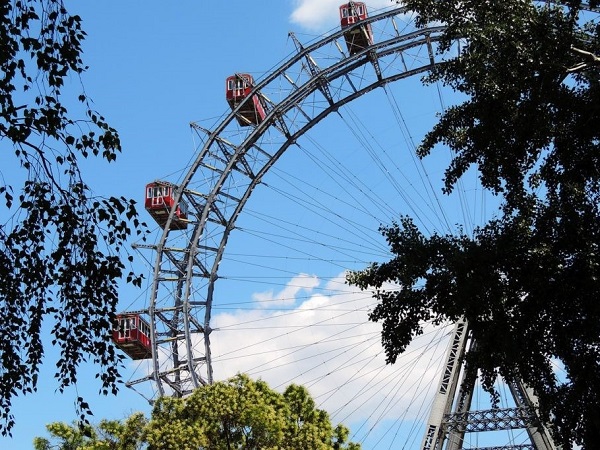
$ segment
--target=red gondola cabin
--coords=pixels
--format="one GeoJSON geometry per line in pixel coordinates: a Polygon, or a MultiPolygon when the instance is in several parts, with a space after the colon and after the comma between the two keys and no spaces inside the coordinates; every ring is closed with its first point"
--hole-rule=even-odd
{"type": "MultiPolygon", "coordinates": [[[[254,81],[251,75],[243,73],[239,73],[228,77],[226,80],[226,99],[233,111],[241,102],[249,96],[254,85],[254,81]]],[[[266,115],[261,99],[258,95],[253,95],[238,112],[237,118],[238,122],[241,126],[258,125],[263,121],[266,115]]]]}
{"type": "Polygon", "coordinates": [[[112,333],[112,338],[116,346],[134,360],[147,359],[152,357],[150,334],[150,327],[148,323],[137,314],[132,313],[130,314],[121,314],[117,315],[115,326],[112,333]]]}
{"type": "MultiPolygon", "coordinates": [[[[353,55],[363,50],[373,44],[373,35],[370,23],[363,26],[355,28],[344,33],[344,36],[349,53],[353,55]]],[[[341,28],[344,29],[368,17],[366,4],[361,2],[350,2],[339,7],[341,28]]]]}
{"type": "MultiPolygon", "coordinates": [[[[165,227],[172,207],[175,203],[175,197],[177,186],[161,181],[156,181],[146,186],[145,207],[148,212],[161,227],[165,227]]],[[[175,216],[170,225],[170,229],[177,229],[179,230],[187,228],[188,222],[188,208],[186,203],[182,199],[176,207],[175,216]]]]}

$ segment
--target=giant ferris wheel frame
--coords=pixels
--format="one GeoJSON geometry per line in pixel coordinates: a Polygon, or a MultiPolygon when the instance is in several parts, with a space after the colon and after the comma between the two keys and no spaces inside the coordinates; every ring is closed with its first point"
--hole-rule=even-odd
{"type": "Polygon", "coordinates": [[[214,382],[210,348],[211,318],[215,284],[228,239],[245,204],[266,173],[295,142],[318,123],[344,105],[378,88],[399,80],[423,73],[441,61],[435,47],[444,26],[400,31],[407,26],[404,22],[410,13],[405,7],[395,7],[327,36],[305,47],[290,33],[298,51],[254,86],[253,92],[212,130],[191,124],[202,140],[200,150],[183,179],[179,182],[175,204],[183,200],[189,204],[190,225],[185,233],[169,229],[175,215],[172,209],[157,245],[136,245],[137,248],[150,248],[156,252],[148,309],[138,312],[148,314],[151,327],[152,369],[148,375],[126,383],[130,387],[150,380],[156,387],[155,395],[169,395],[184,396],[199,386],[214,382]],[[230,134],[228,130],[236,125],[236,116],[254,94],[260,96],[268,111],[264,121],[242,133],[230,134]],[[368,25],[381,31],[370,46],[352,55],[345,51],[344,34],[368,25]],[[263,94],[270,85],[287,85],[281,101],[274,101],[263,94]],[[324,64],[318,53],[324,48],[334,46],[340,51],[335,59],[326,59],[324,64]],[[265,146],[259,143],[260,137],[268,133],[278,136],[278,140],[265,146]],[[204,180],[202,193],[191,186],[198,180],[204,180]]]}
{"type": "Polygon", "coordinates": [[[199,386],[213,382],[211,350],[211,318],[215,287],[228,240],[246,203],[267,172],[298,139],[326,117],[353,100],[395,81],[425,73],[445,57],[456,55],[460,50],[460,41],[448,54],[440,55],[435,46],[444,30],[443,26],[404,31],[404,19],[411,13],[404,7],[395,7],[304,46],[293,36],[297,51],[255,85],[251,95],[211,130],[196,124],[190,124],[202,141],[198,153],[180,182],[175,204],[183,200],[188,203],[191,222],[186,232],[170,230],[170,224],[175,218],[174,207],[156,245],[137,245],[156,251],[148,309],[139,312],[149,315],[151,330],[152,366],[149,374],[127,383],[131,388],[142,382],[150,382],[156,389],[154,395],[184,396],[199,386]],[[267,115],[262,123],[239,132],[236,117],[253,95],[260,96],[266,107],[267,115]],[[365,27],[369,23],[376,31],[374,44],[352,55],[345,51],[344,33],[365,27]],[[278,101],[268,98],[264,93],[275,85],[284,93],[278,101]],[[326,48],[336,47],[339,51],[335,58],[320,59],[320,52],[326,48]],[[266,144],[261,143],[261,137],[269,134],[277,138],[266,144]]]}

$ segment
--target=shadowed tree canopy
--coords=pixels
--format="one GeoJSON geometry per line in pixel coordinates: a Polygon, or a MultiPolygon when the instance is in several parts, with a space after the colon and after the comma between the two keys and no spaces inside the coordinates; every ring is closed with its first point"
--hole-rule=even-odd
{"type": "MultiPolygon", "coordinates": [[[[132,233],[141,229],[133,201],[122,198],[96,196],[87,185],[79,167],[82,158],[95,157],[112,162],[121,150],[118,134],[94,109],[80,82],[80,76],[87,69],[82,60],[82,42],[85,36],[80,16],[70,15],[61,0],[9,0],[0,3],[0,143],[4,155],[0,175],[0,309],[3,315],[0,331],[0,431],[6,435],[15,421],[10,409],[12,397],[36,390],[40,365],[44,355],[42,328],[50,331],[52,342],[58,353],[55,376],[60,390],[77,382],[77,367],[87,359],[97,366],[101,393],[115,392],[119,359],[108,337],[117,302],[117,281],[123,277],[137,285],[141,280],[127,269],[122,260],[124,245],[132,233]]],[[[80,397],[77,404],[83,414],[89,408],[80,397]]]]}
{"type": "Polygon", "coordinates": [[[465,40],[460,56],[434,68],[424,81],[442,83],[465,95],[467,100],[446,110],[418,148],[420,158],[435,153],[441,145],[451,149],[454,156],[445,174],[445,191],[451,192],[462,175],[473,166],[479,173],[481,184],[503,200],[498,216],[469,235],[424,235],[408,216],[381,230],[390,245],[392,259],[348,275],[349,282],[367,290],[374,288],[379,301],[369,318],[383,323],[382,339],[390,364],[421,331],[425,319],[440,323],[465,317],[477,341],[477,349],[467,357],[483,370],[483,384],[489,391],[498,373],[508,380],[518,377],[534,389],[540,399],[542,416],[550,422],[556,442],[570,449],[574,442],[588,449],[596,448],[600,439],[600,161],[600,53],[598,15],[576,0],[562,4],[513,0],[500,2],[472,0],[405,0],[405,5],[417,13],[419,26],[443,23],[447,26],[441,45],[442,52],[458,39],[465,40]],[[386,282],[396,284],[399,289],[385,289],[386,282]]]}
{"type": "Polygon", "coordinates": [[[304,387],[290,384],[283,394],[271,389],[265,382],[251,380],[247,375],[238,375],[232,379],[197,388],[188,398],[177,398],[163,397],[155,403],[149,422],[139,413],[134,414],[124,421],[101,421],[98,426],[57,423],[46,425],[51,439],[38,437],[34,439],[34,449],[39,450],[59,449],[64,450],[104,449],[134,450],[144,448],[149,450],[182,449],[229,450],[233,449],[258,450],[280,449],[291,450],[360,450],[360,445],[348,441],[349,430],[341,424],[333,427],[326,412],[316,408],[314,401],[304,387]]]}

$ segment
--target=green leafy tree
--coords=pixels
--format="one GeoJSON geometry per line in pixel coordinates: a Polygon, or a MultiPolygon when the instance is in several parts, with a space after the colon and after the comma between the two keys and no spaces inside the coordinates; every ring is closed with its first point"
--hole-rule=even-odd
{"type": "MultiPolygon", "coordinates": [[[[348,275],[348,281],[365,289],[375,288],[379,302],[369,318],[383,323],[382,339],[388,360],[392,364],[416,334],[421,334],[423,321],[445,322],[465,317],[479,345],[467,358],[483,370],[483,384],[489,391],[498,373],[508,380],[518,377],[534,389],[540,399],[542,416],[551,423],[556,442],[570,449],[574,442],[588,449],[596,448],[600,439],[600,235],[600,57],[597,14],[581,10],[582,2],[568,1],[561,4],[515,0],[488,3],[476,0],[406,0],[404,4],[417,13],[419,26],[442,23],[448,26],[439,47],[443,53],[459,38],[465,41],[460,56],[433,68],[425,82],[441,82],[467,97],[465,101],[444,111],[417,151],[422,158],[437,151],[440,144],[450,148],[454,157],[445,174],[445,192],[451,192],[462,175],[473,166],[478,170],[482,185],[503,199],[499,216],[470,234],[425,236],[409,217],[382,230],[393,255],[391,260],[348,275]],[[556,362],[564,367],[565,375],[558,377],[553,366],[556,362]],[[401,287],[396,290],[383,288],[388,281],[401,287]]],[[[590,2],[585,8],[595,8],[598,2],[590,2]]]]}
{"type": "Polygon", "coordinates": [[[351,442],[347,443],[349,431],[344,425],[339,424],[333,429],[327,412],[315,408],[315,403],[306,388],[298,385],[291,385],[282,393],[286,404],[286,424],[282,448],[293,450],[314,449],[339,449],[360,450],[360,445],[351,442]]]}
{"type": "MultiPolygon", "coordinates": [[[[0,141],[5,154],[0,172],[0,205],[2,216],[0,223],[0,309],[3,315],[0,330],[0,432],[9,433],[15,419],[11,412],[11,399],[16,395],[35,391],[44,351],[41,331],[44,320],[52,335],[52,344],[59,349],[55,374],[60,392],[77,382],[77,367],[86,359],[97,366],[101,393],[116,392],[119,358],[108,337],[117,302],[117,280],[124,278],[135,284],[141,283],[139,277],[127,270],[122,258],[125,243],[134,231],[141,232],[133,200],[97,197],[86,184],[80,169],[81,158],[96,157],[112,162],[121,150],[119,136],[103,117],[92,109],[90,100],[78,81],[86,68],[82,60],[82,42],[85,36],[80,16],[69,14],[62,0],[9,0],[0,3],[0,141]]],[[[84,400],[78,397],[78,407],[82,414],[90,411],[84,400]]]]}
{"type": "Polygon", "coordinates": [[[142,413],[134,413],[123,421],[115,420],[103,420],[95,427],[88,423],[74,424],[69,424],[58,422],[47,425],[46,429],[52,437],[48,438],[35,437],[33,441],[34,450],[136,450],[144,448],[142,437],[143,431],[147,421],[142,413]]]}
{"type": "Polygon", "coordinates": [[[263,381],[254,381],[245,375],[238,375],[232,379],[199,388],[188,398],[173,398],[165,397],[158,400],[154,407],[151,419],[145,431],[145,437],[150,449],[179,448],[198,448],[214,450],[245,449],[275,449],[284,448],[288,450],[337,449],[360,450],[360,445],[348,441],[348,429],[342,425],[333,428],[326,412],[315,408],[314,402],[305,388],[291,384],[283,394],[274,391],[263,381]]]}
{"type": "Polygon", "coordinates": [[[35,437],[34,450],[92,450],[183,449],[228,450],[232,449],[341,450],[360,450],[360,445],[348,441],[349,429],[340,423],[334,429],[326,412],[317,408],[306,388],[291,384],[282,394],[273,390],[263,381],[254,381],[244,374],[197,389],[187,398],[164,397],[158,399],[153,408],[149,422],[141,413],[136,413],[122,421],[103,420],[96,426],[83,422],[71,425],[59,422],[46,425],[51,438],[35,437]]]}

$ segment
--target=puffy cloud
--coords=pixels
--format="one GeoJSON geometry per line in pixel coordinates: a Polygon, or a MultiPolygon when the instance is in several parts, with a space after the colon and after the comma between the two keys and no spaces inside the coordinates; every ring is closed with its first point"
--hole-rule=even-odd
{"type": "MultiPolygon", "coordinates": [[[[291,22],[311,31],[323,32],[336,26],[339,22],[339,7],[345,1],[337,0],[297,0],[293,11],[290,18],[291,22]]],[[[369,11],[376,9],[393,6],[395,3],[390,0],[370,0],[365,2],[369,11]]]]}
{"type": "Polygon", "coordinates": [[[422,406],[430,400],[438,381],[449,329],[428,329],[393,366],[386,365],[384,352],[380,342],[380,324],[368,321],[368,311],[375,305],[370,293],[360,292],[345,284],[343,275],[320,285],[315,277],[300,275],[291,280],[278,294],[264,293],[256,296],[268,301],[268,306],[213,315],[216,330],[211,336],[211,349],[214,373],[221,379],[243,372],[266,381],[274,388],[282,389],[293,382],[308,387],[318,404],[332,415],[334,421],[353,422],[357,421],[378,422],[386,418],[403,416],[408,420],[423,416],[422,406]],[[290,296],[303,293],[302,299],[290,296]]]}
{"type": "Polygon", "coordinates": [[[296,300],[297,295],[304,291],[310,292],[314,288],[318,286],[319,282],[318,277],[305,274],[300,274],[288,283],[286,287],[275,295],[273,290],[253,294],[253,300],[259,303],[260,307],[273,307],[281,305],[293,304],[296,300]]]}
{"type": "MultiPolygon", "coordinates": [[[[440,328],[426,326],[424,334],[418,337],[393,366],[385,364],[385,355],[380,341],[381,325],[368,321],[368,313],[373,307],[375,301],[369,292],[361,292],[346,284],[344,273],[326,282],[312,275],[301,274],[291,279],[279,292],[264,292],[255,294],[253,299],[262,301],[245,309],[223,312],[213,310],[213,332],[211,336],[211,349],[213,368],[216,380],[226,379],[238,373],[246,373],[253,377],[265,380],[273,388],[281,390],[293,382],[308,387],[318,406],[329,412],[333,423],[346,423],[356,435],[352,439],[364,440],[365,448],[377,448],[376,444],[367,444],[368,440],[378,440],[383,433],[402,435],[409,431],[420,436],[424,422],[428,418],[430,405],[441,374],[450,327],[440,328]]],[[[190,344],[203,354],[204,341],[199,337],[190,344]]],[[[153,371],[150,362],[145,360],[140,368],[147,375],[153,371]]],[[[161,353],[160,366],[164,368],[169,365],[169,355],[161,353]]],[[[185,345],[181,344],[179,351],[181,358],[186,354],[185,345]]],[[[165,385],[167,396],[172,391],[165,385]]]]}

